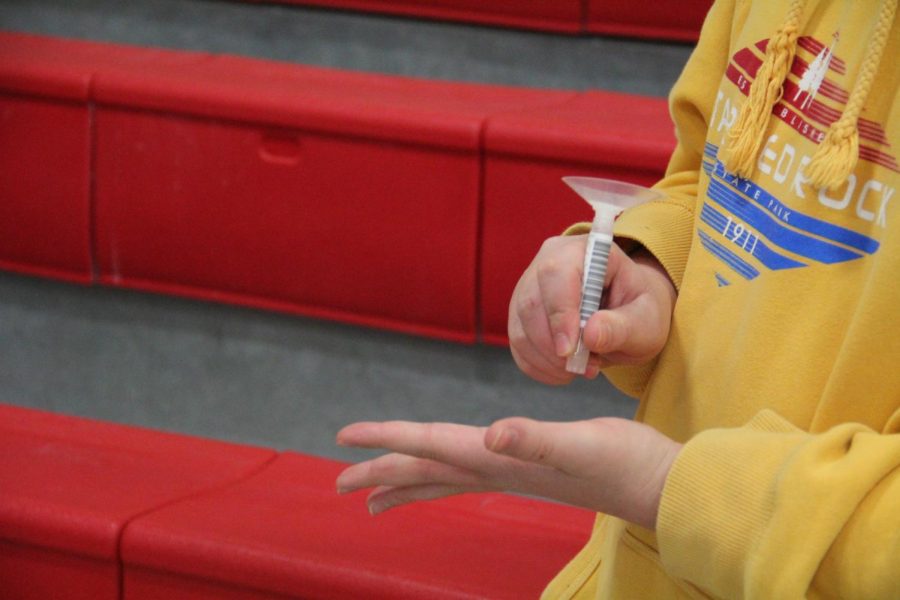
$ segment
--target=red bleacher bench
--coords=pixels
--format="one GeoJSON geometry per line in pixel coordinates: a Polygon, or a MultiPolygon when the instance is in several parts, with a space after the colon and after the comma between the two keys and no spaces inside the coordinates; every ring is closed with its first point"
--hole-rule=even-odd
{"type": "Polygon", "coordinates": [[[0,404],[0,593],[5,600],[116,600],[121,598],[120,540],[124,530],[136,519],[156,509],[249,476],[275,457],[274,451],[65,416],[0,404]]]}
{"type": "MultiPolygon", "coordinates": [[[[583,26],[583,0],[379,0],[273,0],[282,3],[399,15],[422,18],[505,26],[573,34],[581,31],[583,26]]],[[[253,2],[268,2],[272,0],[249,0],[253,2]]]]}
{"type": "Polygon", "coordinates": [[[29,39],[15,37],[16,47],[3,43],[0,71],[0,198],[0,267],[6,270],[31,273],[85,283],[91,281],[90,232],[90,166],[91,136],[88,104],[91,70],[66,62],[66,57],[41,59],[31,56],[29,39]]]}
{"type": "Polygon", "coordinates": [[[199,56],[126,46],[117,46],[0,31],[0,269],[84,283],[93,282],[95,265],[93,261],[93,167],[96,132],[94,118],[92,86],[96,72],[101,69],[118,68],[141,71],[149,65],[163,68],[186,61],[198,60],[199,56]]]}
{"type": "Polygon", "coordinates": [[[585,33],[641,38],[651,40],[667,40],[685,42],[695,42],[698,38],[704,19],[714,0],[667,0],[652,2],[635,2],[628,0],[588,0],[585,19],[585,33]]]}
{"type": "Polygon", "coordinates": [[[413,17],[474,23],[570,34],[599,34],[642,38],[654,40],[696,41],[704,18],[713,0],[666,0],[655,2],[638,3],[625,0],[247,0],[253,2],[270,2],[409,16],[413,17]]]}
{"type": "Polygon", "coordinates": [[[480,202],[482,125],[491,112],[552,104],[571,94],[489,86],[476,86],[310,68],[223,56],[181,67],[140,71],[106,70],[96,74],[93,91],[96,104],[96,251],[101,282],[154,291],[181,293],[461,341],[474,342],[476,333],[475,294],[480,202]]]}
{"type": "Polygon", "coordinates": [[[550,578],[577,552],[589,534],[594,514],[570,507],[504,494],[467,495],[403,507],[372,518],[365,509],[365,493],[338,496],[334,480],[345,463],[289,452],[276,455],[270,450],[0,405],[0,576],[3,599],[233,599],[294,598],[338,600],[362,598],[407,599],[518,598],[537,597],[550,578]]]}
{"type": "Polygon", "coordinates": [[[515,281],[545,238],[558,233],[566,224],[589,217],[584,206],[558,179],[564,175],[599,175],[648,185],[661,175],[674,140],[664,99],[600,92],[573,92],[445,82],[341,71],[234,57],[0,33],[0,218],[0,269],[233,303],[464,342],[480,339],[504,344],[507,303],[515,281]]]}
{"type": "Polygon", "coordinates": [[[536,598],[544,586],[586,541],[593,517],[588,511],[502,494],[479,494],[402,507],[373,518],[366,512],[364,493],[339,498],[335,491],[335,479],[345,464],[288,452],[283,454],[262,473],[221,491],[180,502],[142,518],[128,529],[123,540],[124,582],[132,600],[241,598],[245,600],[297,595],[310,599],[391,599],[536,598]]]}

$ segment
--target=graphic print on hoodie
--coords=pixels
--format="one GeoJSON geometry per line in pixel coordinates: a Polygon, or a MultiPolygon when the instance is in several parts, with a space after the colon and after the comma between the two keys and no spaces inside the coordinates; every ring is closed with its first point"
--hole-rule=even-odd
{"type": "MultiPolygon", "coordinates": [[[[705,227],[697,228],[701,246],[721,262],[722,268],[714,274],[718,286],[728,285],[736,279],[753,280],[767,270],[790,269],[855,260],[879,251],[879,230],[887,227],[888,209],[896,189],[877,177],[862,179],[851,173],[840,190],[811,189],[804,171],[812,159],[812,150],[773,132],[765,141],[757,161],[755,178],[759,183],[729,173],[718,156],[725,136],[737,116],[736,102],[719,90],[711,120],[710,136],[704,151],[703,168],[710,180],[700,218],[705,227]],[[809,205],[831,209],[833,218],[810,212],[809,205]]],[[[800,37],[790,71],[782,86],[782,95],[771,114],[813,144],[821,144],[829,126],[841,116],[850,94],[846,80],[847,67],[840,54],[838,30],[827,45],[811,36],[800,37]]],[[[858,121],[860,159],[897,173],[900,169],[881,123],[860,117],[858,121]]],[[[761,65],[768,39],[740,50],[733,55],[722,83],[746,96],[761,65]]]]}

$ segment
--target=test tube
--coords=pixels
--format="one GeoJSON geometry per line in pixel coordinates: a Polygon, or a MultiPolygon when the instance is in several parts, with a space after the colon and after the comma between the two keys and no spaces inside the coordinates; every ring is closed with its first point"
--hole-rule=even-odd
{"type": "Polygon", "coordinates": [[[585,373],[591,351],[584,345],[583,336],[584,329],[590,317],[599,310],[604,286],[608,260],[613,240],[613,224],[617,216],[625,209],[650,200],[660,197],[659,193],[644,187],[613,180],[598,178],[568,176],[562,180],[580,196],[592,206],[594,215],[585,253],[582,283],[582,294],[579,317],[579,333],[575,351],[566,361],[566,371],[580,375],[585,373]]]}

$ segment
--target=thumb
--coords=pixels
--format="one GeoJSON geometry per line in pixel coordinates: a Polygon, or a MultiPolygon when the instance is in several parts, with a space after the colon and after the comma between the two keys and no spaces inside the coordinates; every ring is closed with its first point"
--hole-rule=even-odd
{"type": "Polygon", "coordinates": [[[598,435],[597,420],[565,423],[538,421],[521,417],[514,417],[500,420],[491,425],[486,432],[484,441],[486,448],[492,452],[524,461],[548,466],[570,473],[577,470],[588,457],[602,451],[597,445],[605,445],[611,441],[606,435],[598,435]]]}
{"type": "Polygon", "coordinates": [[[651,358],[657,354],[665,343],[668,327],[658,307],[654,306],[652,297],[646,293],[626,304],[611,310],[603,310],[595,313],[585,327],[584,338],[585,344],[595,353],[602,355],[618,353],[636,360],[643,360],[651,358]]]}

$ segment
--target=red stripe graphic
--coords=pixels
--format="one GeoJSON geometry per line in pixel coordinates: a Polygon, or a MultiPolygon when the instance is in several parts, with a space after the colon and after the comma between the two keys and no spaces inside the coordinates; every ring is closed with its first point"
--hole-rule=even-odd
{"type": "MultiPolygon", "coordinates": [[[[798,39],[797,45],[812,54],[817,55],[825,48],[824,44],[810,37],[805,36],[798,39]]],[[[828,69],[842,75],[846,73],[846,65],[844,61],[834,56],[833,56],[828,69]]],[[[768,43],[768,39],[756,43],[754,46],[764,54],[768,43]]]]}
{"type": "MultiPolygon", "coordinates": [[[[824,136],[823,132],[803,119],[801,115],[797,113],[781,101],[773,107],[773,114],[793,128],[805,137],[818,144],[824,136]]],[[[749,88],[751,82],[731,63],[726,72],[726,77],[735,84],[744,95],[748,94],[749,88]]]]}
{"type": "Polygon", "coordinates": [[[861,136],[866,133],[865,137],[885,146],[890,147],[890,143],[887,139],[884,129],[878,124],[872,121],[861,118],[858,121],[858,127],[861,136]]]}
{"type": "Polygon", "coordinates": [[[827,79],[822,82],[819,90],[827,97],[834,99],[838,102],[845,103],[849,99],[849,95],[847,91],[827,79]]]}
{"type": "MultiPolygon", "coordinates": [[[[839,111],[816,100],[812,101],[806,109],[801,108],[807,96],[806,92],[797,93],[799,89],[798,85],[790,81],[786,81],[783,85],[783,100],[811,119],[827,128],[842,115],[839,111]]],[[[878,144],[886,144],[887,140],[883,131],[878,125],[870,121],[866,121],[866,126],[861,125],[861,119],[858,128],[860,138],[868,140],[878,144]]]]}
{"type": "MultiPolygon", "coordinates": [[[[825,47],[825,45],[811,37],[806,36],[798,38],[798,46],[810,52],[815,55],[818,55],[825,47]]],[[[846,74],[846,65],[844,61],[833,55],[829,65],[829,69],[834,71],[839,74],[846,74]]]]}
{"type": "MultiPolygon", "coordinates": [[[[814,100],[806,111],[802,111],[812,117],[816,121],[826,126],[830,126],[835,121],[839,118],[840,114],[828,107],[814,100]]],[[[792,103],[791,104],[798,108],[796,104],[792,103]]]]}
{"type": "Polygon", "coordinates": [[[882,152],[866,146],[859,146],[859,156],[860,158],[884,167],[896,172],[900,172],[900,167],[894,157],[882,152]]]}
{"type": "Polygon", "coordinates": [[[758,70],[762,63],[762,60],[748,48],[744,48],[736,53],[733,57],[733,61],[746,72],[750,78],[755,78],[758,70]]]}
{"type": "MultiPolygon", "coordinates": [[[[789,91],[796,92],[797,86],[792,82],[786,82],[784,97],[787,100],[777,103],[773,108],[774,115],[803,136],[817,144],[824,138],[824,132],[804,119],[802,115],[794,110],[786,102],[791,102],[792,95],[789,91]]],[[[884,167],[896,172],[900,172],[900,167],[894,157],[871,147],[860,145],[859,150],[860,158],[884,167]]],[[[745,76],[734,63],[730,63],[726,71],[726,76],[738,89],[742,94],[747,95],[752,81],[745,76]]],[[[879,126],[870,121],[865,121],[865,127],[860,127],[860,138],[871,139],[872,129],[881,130],[879,126]]],[[[810,104],[816,106],[820,114],[835,114],[836,111],[814,101],[810,104]]],[[[742,57],[745,64],[752,66],[752,52],[748,58],[746,54],[742,57]]],[[[742,52],[735,54],[735,62],[742,52]]],[[[881,132],[880,139],[885,136],[881,132]]]]}
{"type": "Polygon", "coordinates": [[[746,77],[731,63],[726,71],[726,75],[730,81],[732,81],[744,95],[748,95],[750,86],[752,81],[746,77]]]}

